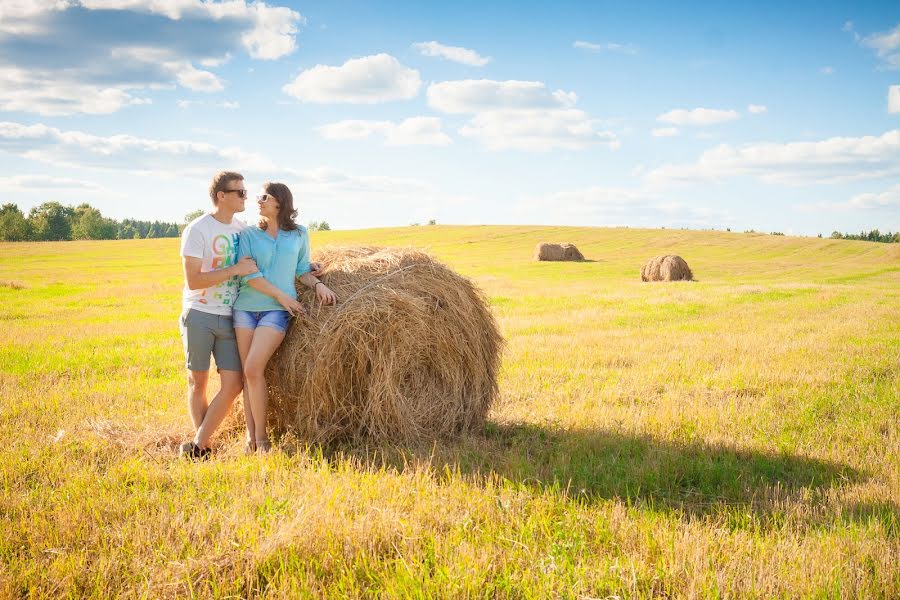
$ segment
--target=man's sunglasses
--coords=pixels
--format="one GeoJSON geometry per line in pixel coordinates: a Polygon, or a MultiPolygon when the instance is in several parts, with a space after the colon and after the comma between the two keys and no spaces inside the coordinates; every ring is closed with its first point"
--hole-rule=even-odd
{"type": "Polygon", "coordinates": [[[245,189],[240,189],[236,190],[224,190],[224,193],[236,193],[238,194],[240,198],[245,199],[247,198],[247,190],[245,189]]]}

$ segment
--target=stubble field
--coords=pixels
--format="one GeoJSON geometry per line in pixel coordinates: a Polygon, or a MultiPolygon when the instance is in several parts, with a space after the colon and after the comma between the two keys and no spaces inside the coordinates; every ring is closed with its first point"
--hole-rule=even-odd
{"type": "Polygon", "coordinates": [[[189,434],[182,351],[177,326],[182,282],[177,240],[0,244],[0,595],[11,597],[478,597],[543,598],[732,597],[897,598],[900,585],[900,245],[721,232],[583,228],[429,226],[313,233],[312,245],[355,244],[425,247],[485,291],[506,340],[498,399],[484,432],[418,447],[365,446],[307,447],[293,440],[268,457],[243,457],[240,431],[233,426],[215,438],[215,459],[198,465],[176,459],[175,447],[189,434]],[[644,260],[663,252],[683,255],[699,280],[692,283],[641,284],[638,274],[644,260]],[[535,263],[530,254],[538,241],[574,241],[589,260],[583,263],[535,263]]]}

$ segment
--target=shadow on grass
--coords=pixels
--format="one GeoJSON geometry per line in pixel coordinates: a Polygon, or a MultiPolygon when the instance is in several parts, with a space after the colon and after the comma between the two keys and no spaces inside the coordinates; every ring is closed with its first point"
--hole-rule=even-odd
{"type": "MultiPolygon", "coordinates": [[[[864,481],[868,475],[851,467],[810,458],[740,450],[725,446],[660,441],[650,437],[602,430],[561,430],[526,424],[501,425],[489,422],[483,433],[434,444],[426,448],[395,448],[336,445],[322,451],[330,459],[355,458],[367,464],[401,470],[428,463],[437,473],[448,469],[479,478],[498,476],[534,491],[564,490],[571,500],[588,503],[615,498],[642,509],[697,517],[726,514],[729,524],[735,515],[775,527],[787,517],[784,511],[796,511],[801,518],[833,523],[833,517],[822,517],[828,491],[843,484],[864,481]]],[[[873,518],[893,526],[900,521],[898,507],[892,504],[843,511],[840,520],[866,521],[873,518]]],[[[738,528],[749,524],[735,523],[738,528]]]]}

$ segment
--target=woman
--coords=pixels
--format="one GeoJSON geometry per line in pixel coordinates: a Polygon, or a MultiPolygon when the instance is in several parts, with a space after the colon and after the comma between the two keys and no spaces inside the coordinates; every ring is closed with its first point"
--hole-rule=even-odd
{"type": "Polygon", "coordinates": [[[266,415],[268,402],[267,387],[264,374],[267,363],[284,338],[290,317],[298,317],[305,314],[303,306],[298,302],[294,282],[297,276],[304,285],[314,289],[320,302],[330,305],[336,301],[336,295],[310,272],[310,250],[308,234],[305,228],[296,224],[294,220],[298,214],[293,205],[293,197],[288,187],[281,183],[266,183],[257,199],[260,215],[259,227],[248,227],[239,236],[238,259],[249,256],[255,260],[260,272],[242,277],[237,298],[233,308],[233,322],[245,381],[243,394],[247,433],[247,451],[268,452],[271,448],[266,429],[266,415]]]}

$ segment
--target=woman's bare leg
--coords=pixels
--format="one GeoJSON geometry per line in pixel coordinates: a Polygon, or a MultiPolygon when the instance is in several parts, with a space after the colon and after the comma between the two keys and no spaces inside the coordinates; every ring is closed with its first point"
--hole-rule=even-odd
{"type": "Polygon", "coordinates": [[[245,393],[249,392],[249,402],[252,415],[254,430],[253,439],[257,441],[267,440],[266,425],[266,414],[268,403],[267,388],[264,373],[267,363],[284,338],[285,334],[273,328],[263,326],[256,329],[251,341],[250,348],[246,359],[243,363],[244,373],[246,381],[245,393]]]}
{"type": "MultiPolygon", "coordinates": [[[[235,332],[237,344],[242,366],[245,374],[247,361],[254,335],[254,329],[236,327],[235,332]]],[[[253,448],[255,440],[255,427],[249,399],[250,394],[245,375],[244,377],[244,385],[242,397],[244,412],[247,437],[248,444],[253,448]]]]}

